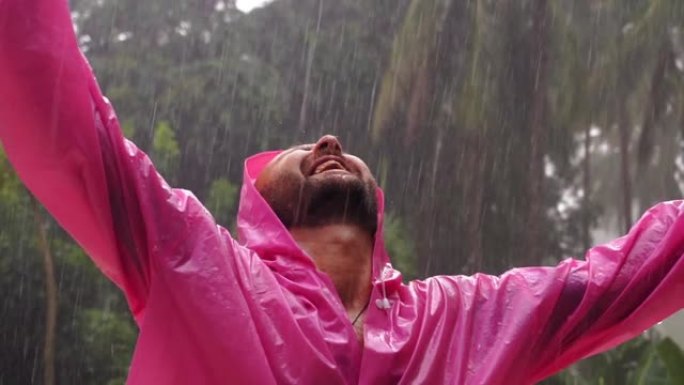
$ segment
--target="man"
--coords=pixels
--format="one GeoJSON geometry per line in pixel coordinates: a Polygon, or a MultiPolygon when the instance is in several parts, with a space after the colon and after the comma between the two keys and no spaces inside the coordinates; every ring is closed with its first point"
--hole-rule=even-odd
{"type": "Polygon", "coordinates": [[[141,331],[127,383],[131,384],[531,384],[588,355],[613,347],[684,306],[684,205],[680,202],[663,203],[650,210],[626,237],[589,251],[586,261],[566,260],[557,266],[516,269],[501,276],[439,277],[403,284],[399,273],[389,265],[382,238],[383,198],[364,162],[343,152],[335,137],[324,136],[314,144],[256,155],[246,161],[238,218],[238,241],[218,225],[190,192],[168,188],[145,155],[122,137],[113,110],[101,95],[90,69],[77,48],[65,0],[0,0],[0,137],[10,159],[26,185],[124,293],[141,331]]]}

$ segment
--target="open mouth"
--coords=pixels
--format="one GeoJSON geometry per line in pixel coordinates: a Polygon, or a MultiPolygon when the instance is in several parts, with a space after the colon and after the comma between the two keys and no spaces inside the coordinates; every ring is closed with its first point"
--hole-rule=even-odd
{"type": "Polygon", "coordinates": [[[325,157],[315,162],[309,175],[315,175],[327,172],[334,171],[342,171],[347,172],[349,171],[339,159],[335,157],[325,157]]]}

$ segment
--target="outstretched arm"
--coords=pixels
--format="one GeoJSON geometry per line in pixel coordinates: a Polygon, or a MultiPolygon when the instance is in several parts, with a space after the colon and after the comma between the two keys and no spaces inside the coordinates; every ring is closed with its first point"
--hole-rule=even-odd
{"type": "Polygon", "coordinates": [[[637,335],[678,310],[684,308],[684,201],[673,201],[659,204],[648,210],[627,235],[607,244],[589,249],[585,261],[565,261],[550,274],[558,280],[557,289],[551,290],[548,302],[543,309],[545,322],[536,334],[531,356],[532,381],[542,379],[583,358],[609,349],[637,335]]]}
{"type": "MultiPolygon", "coordinates": [[[[588,251],[585,260],[565,260],[555,267],[531,267],[514,269],[499,277],[480,274],[472,276],[436,277],[412,284],[413,296],[424,297],[416,304],[424,304],[418,314],[421,333],[430,343],[425,353],[442,352],[455,374],[455,382],[466,384],[532,384],[587,356],[607,350],[639,334],[684,306],[684,201],[660,203],[648,211],[627,235],[606,245],[595,247],[588,251]]],[[[423,363],[416,359],[406,369],[420,371],[423,363]]]]}
{"type": "Polygon", "coordinates": [[[157,173],[147,156],[123,138],[113,110],[100,91],[89,66],[78,48],[66,0],[0,0],[0,138],[10,160],[25,184],[69,233],[77,240],[109,278],[123,289],[136,318],[142,315],[158,255],[164,246],[182,240],[191,220],[194,228],[200,223],[210,227],[213,222],[196,198],[185,191],[170,189],[157,173]]]}

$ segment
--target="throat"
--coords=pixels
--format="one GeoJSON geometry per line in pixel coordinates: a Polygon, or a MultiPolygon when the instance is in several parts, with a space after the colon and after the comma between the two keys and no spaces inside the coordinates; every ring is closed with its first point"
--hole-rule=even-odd
{"type": "MultiPolygon", "coordinates": [[[[373,237],[366,231],[357,226],[343,224],[312,227],[291,228],[290,232],[297,243],[314,261],[318,269],[329,276],[335,287],[340,300],[352,322],[364,309],[370,296],[371,284],[373,237]]],[[[363,320],[361,315],[355,324],[359,324],[363,320]]]]}

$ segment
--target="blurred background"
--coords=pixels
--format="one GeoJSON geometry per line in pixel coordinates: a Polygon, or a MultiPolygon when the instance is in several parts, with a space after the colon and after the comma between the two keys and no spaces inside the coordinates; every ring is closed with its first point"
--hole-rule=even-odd
{"type": "MultiPolygon", "coordinates": [[[[125,133],[150,155],[170,184],[194,191],[224,227],[233,227],[244,158],[256,152],[313,141],[327,132],[338,136],[346,150],[365,159],[386,191],[388,212],[386,238],[394,264],[410,279],[440,274],[500,273],[514,266],[552,264],[571,256],[581,257],[587,248],[624,234],[646,209],[658,201],[681,198],[684,184],[684,2],[677,0],[244,0],[71,0],[73,19],[80,45],[93,66],[101,86],[116,107],[125,133]]],[[[124,384],[137,332],[120,292],[104,279],[87,257],[25,191],[0,151],[0,384],[124,384]],[[57,373],[54,381],[46,381],[45,370],[57,373]]],[[[593,384],[684,384],[684,316],[680,315],[615,350],[586,360],[542,383],[548,385],[593,384]]]]}

